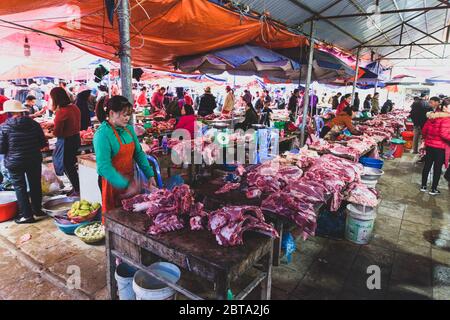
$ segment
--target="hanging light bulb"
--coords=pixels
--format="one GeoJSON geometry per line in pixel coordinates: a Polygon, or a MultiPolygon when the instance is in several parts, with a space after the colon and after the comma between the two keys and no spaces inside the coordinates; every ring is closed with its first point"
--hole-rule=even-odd
{"type": "Polygon", "coordinates": [[[31,56],[31,52],[30,45],[28,41],[28,39],[29,38],[25,37],[24,50],[24,55],[25,57],[29,57],[31,56]]]}

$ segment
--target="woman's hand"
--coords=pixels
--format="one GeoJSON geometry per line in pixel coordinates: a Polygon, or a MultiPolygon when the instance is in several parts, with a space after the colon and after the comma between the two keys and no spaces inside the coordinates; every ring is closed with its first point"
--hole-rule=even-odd
{"type": "Polygon", "coordinates": [[[120,199],[127,199],[131,198],[136,195],[139,194],[140,190],[140,186],[134,181],[130,183],[130,184],[126,190],[120,197],[120,199]]]}

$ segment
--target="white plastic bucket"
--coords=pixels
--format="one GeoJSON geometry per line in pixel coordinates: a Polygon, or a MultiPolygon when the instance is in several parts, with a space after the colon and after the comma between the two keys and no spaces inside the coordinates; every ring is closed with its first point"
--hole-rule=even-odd
{"type": "MultiPolygon", "coordinates": [[[[136,300],[171,300],[175,298],[176,291],[169,287],[168,287],[163,283],[152,277],[140,270],[135,275],[133,281],[133,289],[136,295],[136,300]]],[[[181,271],[176,265],[165,262],[159,262],[151,265],[149,269],[172,283],[178,282],[181,276],[181,271]]]]}
{"type": "Polygon", "coordinates": [[[378,180],[367,180],[363,178],[361,178],[361,182],[367,186],[369,188],[370,188],[374,189],[376,186],[378,182],[378,180]]]}
{"type": "Polygon", "coordinates": [[[122,300],[136,300],[135,294],[133,290],[133,278],[138,269],[130,266],[124,263],[122,263],[117,266],[115,274],[115,278],[117,282],[119,299],[122,300]]]}
{"type": "Polygon", "coordinates": [[[347,215],[346,222],[345,235],[346,239],[357,244],[365,244],[369,243],[373,229],[376,216],[376,213],[374,209],[370,207],[364,207],[359,205],[349,204],[347,207],[347,215]]]}

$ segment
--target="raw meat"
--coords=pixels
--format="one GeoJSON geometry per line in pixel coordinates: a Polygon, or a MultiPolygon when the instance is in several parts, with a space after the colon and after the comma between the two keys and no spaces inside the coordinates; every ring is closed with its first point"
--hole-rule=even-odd
{"type": "Polygon", "coordinates": [[[268,235],[275,238],[279,236],[276,230],[271,225],[266,223],[264,217],[260,208],[249,206],[233,206],[220,209],[213,212],[209,215],[208,229],[211,230],[216,237],[216,241],[223,246],[234,246],[243,244],[243,233],[246,231],[254,231],[268,235]]]}
{"type": "Polygon", "coordinates": [[[127,200],[123,200],[122,203],[124,209],[128,211],[139,212],[145,211],[148,216],[152,219],[152,223],[148,231],[151,234],[157,234],[180,229],[184,227],[183,216],[189,215],[193,212],[201,216],[203,207],[200,207],[194,204],[194,199],[191,193],[189,186],[185,185],[176,186],[172,191],[165,189],[155,191],[147,195],[139,195],[127,200]]]}
{"type": "Polygon", "coordinates": [[[215,192],[215,194],[222,194],[227,193],[233,190],[239,189],[239,188],[241,184],[239,183],[226,183],[225,185],[215,192]]]}
{"type": "Polygon", "coordinates": [[[263,201],[261,208],[278,215],[283,216],[291,220],[302,229],[303,237],[305,239],[310,235],[314,236],[317,223],[317,219],[314,208],[313,202],[309,202],[306,198],[299,196],[296,193],[280,192],[271,195],[263,201]]]}
{"type": "Polygon", "coordinates": [[[346,192],[346,200],[352,203],[370,207],[375,207],[379,204],[378,193],[375,189],[368,188],[365,184],[359,183],[353,183],[349,185],[349,186],[346,192]]]}
{"type": "Polygon", "coordinates": [[[248,199],[252,199],[261,197],[262,193],[260,189],[256,188],[249,188],[247,192],[246,191],[246,196],[248,199]]]}

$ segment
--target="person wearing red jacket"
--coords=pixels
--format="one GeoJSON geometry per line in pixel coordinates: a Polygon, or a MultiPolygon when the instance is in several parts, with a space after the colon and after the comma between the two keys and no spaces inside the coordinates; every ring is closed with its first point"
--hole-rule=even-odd
{"type": "Polygon", "coordinates": [[[184,129],[188,131],[191,139],[195,139],[195,123],[197,119],[193,108],[191,105],[186,104],[182,107],[181,112],[182,115],[177,123],[175,129],[184,129]]]}
{"type": "Polygon", "coordinates": [[[337,108],[336,115],[339,115],[346,107],[350,105],[351,101],[351,94],[346,94],[343,98],[340,104],[339,104],[337,108]]]}
{"type": "Polygon", "coordinates": [[[80,134],[81,122],[81,113],[79,108],[71,102],[69,97],[64,89],[57,87],[51,90],[50,95],[52,99],[53,109],[55,111],[54,128],[54,136],[58,139],[53,154],[53,162],[56,174],[61,176],[64,172],[71,182],[73,189],[69,196],[79,196],[80,189],[78,172],[76,167],[78,150],[81,144],[80,134]]]}
{"type": "Polygon", "coordinates": [[[422,130],[422,134],[424,138],[426,149],[425,163],[422,174],[422,184],[421,191],[426,192],[427,190],[427,180],[432,166],[434,166],[432,187],[429,193],[431,195],[437,195],[441,193],[437,189],[442,172],[442,166],[448,167],[450,155],[450,108],[447,106],[440,107],[440,100],[437,96],[430,99],[430,105],[434,108],[435,104],[437,106],[434,112],[429,112],[427,115],[428,119],[422,130]]]}
{"type": "Polygon", "coordinates": [[[158,111],[164,108],[164,97],[166,90],[164,87],[161,87],[161,88],[153,93],[151,100],[151,104],[154,110],[154,111],[158,111]]]}

